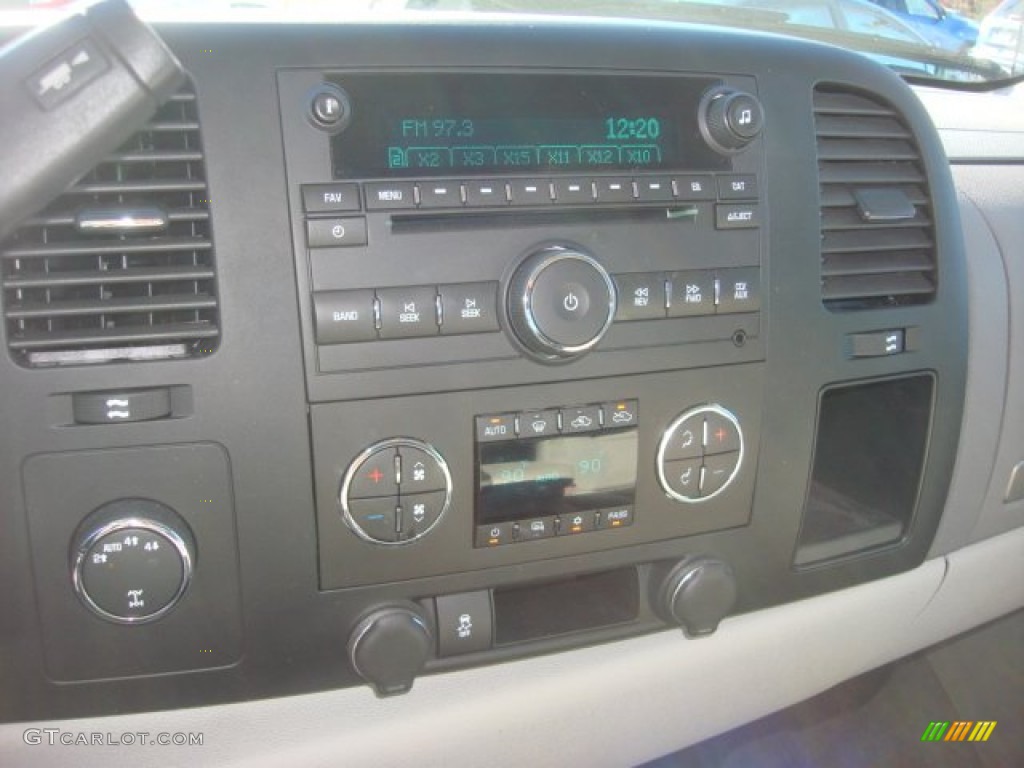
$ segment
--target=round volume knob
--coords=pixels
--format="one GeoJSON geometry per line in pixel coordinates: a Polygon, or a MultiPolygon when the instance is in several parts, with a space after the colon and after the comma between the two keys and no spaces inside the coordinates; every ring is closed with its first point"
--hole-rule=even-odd
{"type": "Polygon", "coordinates": [[[528,350],[549,361],[576,357],[588,351],[598,343],[612,322],[616,308],[616,295],[614,285],[608,273],[594,258],[579,251],[564,247],[548,247],[529,256],[517,268],[510,282],[508,294],[508,308],[511,325],[516,337],[528,350]]]}
{"type": "Polygon", "coordinates": [[[89,515],[80,527],[71,549],[73,587],[78,596],[89,609],[105,620],[122,624],[140,624],[156,620],[170,611],[183,596],[191,579],[195,561],[195,546],[187,525],[169,508],[154,501],[139,499],[124,499],[104,505],[89,515]]]}
{"type": "Polygon", "coordinates": [[[701,636],[714,632],[720,622],[733,609],[737,596],[737,587],[733,571],[727,563],[711,557],[700,556],[686,559],[661,570],[654,580],[654,592],[651,597],[654,609],[664,621],[680,625],[688,636],[701,636]]]}
{"type": "Polygon", "coordinates": [[[412,686],[415,677],[422,670],[433,648],[433,637],[425,618],[416,606],[409,604],[383,607],[376,609],[360,621],[352,632],[348,644],[349,660],[356,672],[371,685],[379,696],[388,696],[407,692],[412,686]]]}
{"type": "Polygon", "coordinates": [[[715,89],[704,96],[700,108],[700,129],[707,143],[715,150],[723,154],[735,154],[741,151],[760,134],[764,123],[764,114],[760,103],[753,95],[740,91],[728,89],[715,89]]]}

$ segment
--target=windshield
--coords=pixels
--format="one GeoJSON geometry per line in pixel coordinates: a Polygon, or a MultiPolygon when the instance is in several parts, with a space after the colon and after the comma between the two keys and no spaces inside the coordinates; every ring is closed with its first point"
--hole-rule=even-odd
{"type": "MultiPolygon", "coordinates": [[[[726,26],[807,38],[861,52],[886,64],[909,79],[961,85],[996,86],[1024,74],[1024,0],[908,0],[130,0],[144,19],[184,21],[196,19],[244,17],[276,21],[371,19],[450,14],[533,14],[620,18],[726,26]]],[[[0,8],[31,18],[51,14],[70,4],[69,0],[0,0],[0,8]]]]}

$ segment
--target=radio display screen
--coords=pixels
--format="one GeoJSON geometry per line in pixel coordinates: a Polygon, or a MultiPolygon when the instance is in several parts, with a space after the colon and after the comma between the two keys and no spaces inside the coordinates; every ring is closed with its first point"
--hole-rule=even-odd
{"type": "Polygon", "coordinates": [[[351,123],[330,142],[335,178],[386,178],[410,176],[495,175],[531,173],[657,170],[719,170],[728,168],[728,161],[712,151],[701,137],[697,117],[701,95],[718,81],[708,78],[609,75],[427,74],[346,74],[332,80],[350,96],[351,123]]]}
{"type": "Polygon", "coordinates": [[[477,445],[477,478],[476,523],[483,525],[628,505],[634,502],[637,473],[638,433],[636,429],[621,429],[601,433],[481,443],[477,445]]]}

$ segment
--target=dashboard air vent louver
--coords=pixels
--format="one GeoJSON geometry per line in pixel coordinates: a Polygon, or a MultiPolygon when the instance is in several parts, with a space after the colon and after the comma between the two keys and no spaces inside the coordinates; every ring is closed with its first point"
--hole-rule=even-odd
{"type": "Polygon", "coordinates": [[[0,245],[4,313],[7,344],[15,360],[28,367],[193,357],[213,351],[219,334],[214,255],[204,161],[194,89],[189,84],[159,109],[151,122],[32,220],[28,221],[0,245]]]}
{"type": "Polygon", "coordinates": [[[936,289],[936,251],[927,178],[915,139],[901,114],[875,96],[839,86],[818,85],[813,93],[821,202],[821,269],[823,302],[832,312],[919,304],[931,301],[936,289]]]}

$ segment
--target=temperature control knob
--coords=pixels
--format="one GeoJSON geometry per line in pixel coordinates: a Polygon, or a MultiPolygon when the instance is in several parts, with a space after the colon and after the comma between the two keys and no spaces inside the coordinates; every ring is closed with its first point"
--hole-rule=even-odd
{"type": "Polygon", "coordinates": [[[407,692],[412,686],[415,677],[422,669],[430,655],[434,642],[427,620],[416,606],[410,604],[377,608],[361,620],[352,631],[348,644],[349,660],[356,672],[371,685],[379,696],[388,696],[407,692]]]}
{"type": "Polygon", "coordinates": [[[574,358],[590,350],[600,341],[612,322],[616,309],[616,295],[614,285],[607,271],[592,257],[578,250],[554,245],[535,252],[522,262],[511,279],[508,294],[508,308],[510,323],[517,339],[530,351],[548,361],[574,358]]]}
{"type": "Polygon", "coordinates": [[[702,134],[709,145],[720,153],[729,155],[739,153],[758,136],[763,128],[764,118],[763,110],[757,98],[746,92],[723,88],[711,91],[704,96],[700,108],[700,127],[702,134]]]}
{"type": "Polygon", "coordinates": [[[153,501],[140,499],[123,499],[102,506],[89,515],[80,527],[71,549],[73,587],[81,601],[93,612],[105,620],[122,624],[139,624],[156,620],[169,612],[183,596],[191,579],[195,562],[195,545],[187,525],[172,509],[153,501]]]}

